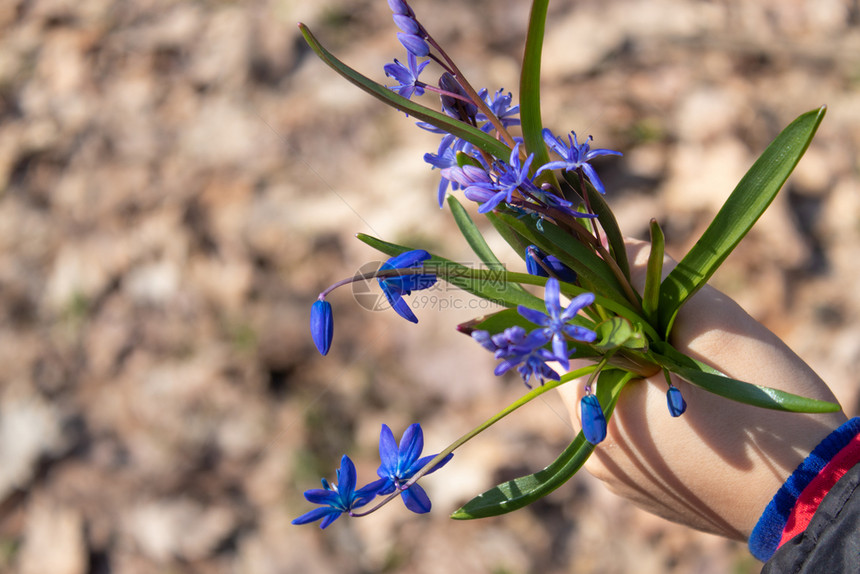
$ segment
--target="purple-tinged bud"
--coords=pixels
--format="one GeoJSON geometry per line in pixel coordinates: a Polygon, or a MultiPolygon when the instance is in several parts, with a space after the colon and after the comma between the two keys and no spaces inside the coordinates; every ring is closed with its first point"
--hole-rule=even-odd
{"type": "Polygon", "coordinates": [[[496,192],[488,188],[475,185],[467,187],[464,191],[464,196],[471,201],[482,204],[485,204],[496,198],[496,192]]]}
{"type": "Polygon", "coordinates": [[[605,439],[607,432],[607,423],[601,406],[596,396],[592,394],[587,394],[581,401],[581,408],[582,430],[585,437],[588,442],[595,445],[601,442],[605,439]]]}
{"type": "Polygon", "coordinates": [[[667,392],[667,402],[669,411],[672,417],[679,417],[684,413],[687,407],[686,403],[680,391],[677,387],[671,386],[667,392]]]}
{"type": "Polygon", "coordinates": [[[312,338],[317,348],[322,355],[326,355],[330,348],[333,336],[333,317],[331,304],[324,300],[316,300],[312,306],[310,321],[310,326],[312,338]]]}
{"type": "Polygon", "coordinates": [[[407,51],[418,57],[425,57],[429,55],[430,51],[429,45],[425,41],[424,39],[417,35],[401,32],[396,35],[407,51]]]}
{"type": "Polygon", "coordinates": [[[407,34],[420,36],[421,29],[417,22],[414,18],[404,15],[395,14],[393,17],[395,23],[401,30],[407,34]]]}
{"type": "Polygon", "coordinates": [[[438,86],[444,91],[456,94],[462,96],[465,100],[442,94],[441,99],[443,110],[450,116],[463,121],[469,122],[475,118],[477,114],[477,107],[470,99],[465,90],[452,74],[445,72],[440,78],[438,86]]]}
{"type": "Polygon", "coordinates": [[[395,15],[411,15],[412,11],[404,0],[388,0],[389,7],[395,15]]]}
{"type": "Polygon", "coordinates": [[[464,165],[462,168],[458,167],[449,168],[448,173],[449,179],[453,181],[463,188],[476,184],[491,184],[491,179],[485,170],[471,165],[464,165]]]}

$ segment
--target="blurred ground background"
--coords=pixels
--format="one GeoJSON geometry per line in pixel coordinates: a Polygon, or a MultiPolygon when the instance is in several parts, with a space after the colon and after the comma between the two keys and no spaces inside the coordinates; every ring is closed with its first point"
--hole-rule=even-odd
{"type": "MultiPolygon", "coordinates": [[[[387,422],[398,436],[410,422],[423,422],[429,450],[437,450],[524,391],[516,378],[493,378],[491,357],[453,331],[456,324],[488,309],[443,290],[416,303],[419,326],[357,306],[348,290],[332,295],[337,329],[331,354],[322,360],[306,332],[310,304],[323,287],[379,257],[351,236],[361,231],[472,261],[448,214],[435,206],[436,177],[420,159],[438,140],[339,79],[305,48],[294,24],[304,20],[330,49],[381,82],[383,63],[403,56],[384,0],[177,1],[163,0],[5,0],[0,9],[0,571],[25,574],[470,572],[483,573],[746,573],[760,569],[742,545],[686,530],[632,509],[584,474],[530,509],[503,518],[463,523],[446,518],[459,504],[500,480],[543,467],[567,444],[572,432],[555,399],[532,405],[461,450],[447,469],[426,481],[435,512],[419,518],[394,505],[364,520],[340,520],[325,532],[288,523],[309,508],[301,493],[333,475],[342,452],[356,459],[361,481],[374,477],[379,426],[387,422]]],[[[626,233],[642,237],[650,217],[659,218],[675,255],[688,247],[759,152],[795,116],[826,103],[830,109],[817,137],[782,195],[713,281],[779,334],[832,385],[850,417],[858,412],[857,374],[860,363],[860,294],[855,287],[860,233],[860,10],[857,0],[723,0],[558,0],[552,3],[545,53],[544,118],[558,133],[573,129],[626,156],[597,162],[626,233]]],[[[415,0],[413,8],[479,87],[516,89],[528,4],[525,0],[415,0]]],[[[522,264],[494,239],[513,269],[522,264]]]]}

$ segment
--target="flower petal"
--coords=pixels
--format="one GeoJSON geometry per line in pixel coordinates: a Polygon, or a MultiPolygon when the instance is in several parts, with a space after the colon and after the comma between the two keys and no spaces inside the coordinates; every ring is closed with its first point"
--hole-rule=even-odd
{"type": "Polygon", "coordinates": [[[304,492],[304,497],[310,502],[316,504],[328,504],[326,505],[337,504],[339,501],[338,491],[321,489],[311,489],[304,492]]]}
{"type": "Polygon", "coordinates": [[[379,444],[379,451],[381,463],[378,473],[380,477],[387,478],[391,476],[396,469],[399,456],[399,452],[396,441],[390,428],[384,423],[381,429],[379,444]]]}
{"type": "Polygon", "coordinates": [[[564,321],[568,321],[572,319],[584,308],[594,303],[595,299],[594,293],[583,293],[572,299],[565,311],[561,313],[560,318],[564,321]]]}
{"type": "Polygon", "coordinates": [[[412,250],[400,254],[387,260],[380,268],[380,270],[397,269],[407,268],[416,266],[419,263],[431,258],[430,254],[424,250],[412,250]]]}
{"type": "Polygon", "coordinates": [[[568,355],[568,349],[567,342],[564,336],[559,333],[555,333],[552,338],[552,343],[553,353],[560,364],[565,367],[565,369],[569,368],[568,355]]]}
{"type": "Polygon", "coordinates": [[[504,190],[496,193],[487,201],[478,208],[478,213],[486,213],[490,212],[498,206],[502,201],[506,199],[508,194],[504,190]]]}
{"type": "Polygon", "coordinates": [[[354,495],[354,499],[350,507],[351,510],[365,505],[372,500],[379,494],[381,494],[383,489],[387,488],[388,483],[388,479],[381,478],[368,484],[355,491],[354,495]]]}
{"type": "Polygon", "coordinates": [[[337,489],[342,501],[344,501],[345,506],[349,506],[350,499],[356,487],[357,475],[355,465],[347,455],[343,455],[341,461],[340,467],[337,471],[338,482],[337,489]]]}
{"type": "Polygon", "coordinates": [[[422,487],[418,484],[414,484],[409,488],[401,493],[402,500],[408,509],[416,513],[421,514],[429,512],[431,508],[431,503],[428,496],[422,487]]]}
{"type": "Polygon", "coordinates": [[[589,161],[596,157],[611,155],[612,156],[624,156],[621,152],[616,151],[607,149],[599,149],[601,148],[588,151],[585,155],[585,161],[589,161]]]}
{"type": "Polygon", "coordinates": [[[324,529],[326,528],[341,516],[342,512],[333,512],[324,517],[320,525],[320,529],[324,529]]]}
{"type": "Polygon", "coordinates": [[[339,517],[342,511],[329,506],[316,508],[292,520],[291,524],[298,525],[310,523],[325,517],[328,521],[321,524],[321,528],[325,528],[338,517],[339,517]]]}
{"type": "Polygon", "coordinates": [[[553,278],[549,278],[546,283],[545,292],[545,301],[548,317],[557,318],[560,314],[560,300],[559,283],[557,279],[553,278]]]}
{"type": "Polygon", "coordinates": [[[529,321],[537,325],[546,326],[551,320],[549,316],[539,311],[520,305],[517,308],[518,313],[529,321]]]}
{"type": "Polygon", "coordinates": [[[605,190],[604,186],[597,173],[591,165],[587,163],[582,163],[580,166],[584,172],[586,176],[594,187],[601,195],[605,194],[605,190]]]}
{"type": "Polygon", "coordinates": [[[407,428],[402,437],[400,442],[398,466],[398,470],[402,471],[407,469],[419,458],[424,446],[423,432],[419,423],[414,423],[407,428]]]}
{"type": "Polygon", "coordinates": [[[587,328],[576,325],[564,325],[563,331],[565,334],[575,340],[589,343],[595,341],[597,337],[596,333],[587,328]]]}
{"type": "MultiPolygon", "coordinates": [[[[422,457],[413,463],[407,471],[406,475],[410,478],[416,473],[429,463],[432,459],[436,457],[438,453],[437,454],[429,455],[422,457]]],[[[453,453],[450,453],[425,474],[430,474],[438,470],[447,464],[453,457],[453,453]]]]}
{"type": "Polygon", "coordinates": [[[399,315],[410,322],[417,323],[418,319],[412,311],[408,304],[401,294],[391,289],[387,289],[383,287],[383,291],[393,310],[399,315]]]}

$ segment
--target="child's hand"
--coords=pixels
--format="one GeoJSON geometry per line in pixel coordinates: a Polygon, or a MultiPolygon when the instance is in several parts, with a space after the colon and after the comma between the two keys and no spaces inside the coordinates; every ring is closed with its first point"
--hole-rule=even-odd
{"type": "MultiPolygon", "coordinates": [[[[673,380],[689,406],[681,417],[671,418],[666,405],[666,381],[662,374],[629,384],[622,393],[609,424],[607,439],[599,445],[584,467],[615,492],[651,512],[684,525],[738,539],[747,539],[763,510],[784,481],[822,439],[847,419],[843,412],[813,415],[780,412],[753,407],[716,396],[678,379],[673,380]]],[[[775,335],[749,316],[735,302],[707,285],[681,309],[673,331],[673,344],[679,350],[710,365],[733,378],[823,400],[837,401],[825,383],[775,335]]],[[[575,425],[579,425],[579,400],[583,392],[583,383],[575,381],[560,388],[575,425]]],[[[636,277],[644,281],[644,269],[648,254],[648,245],[640,242],[627,246],[636,277]]],[[[667,270],[675,263],[666,261],[667,270]]]]}

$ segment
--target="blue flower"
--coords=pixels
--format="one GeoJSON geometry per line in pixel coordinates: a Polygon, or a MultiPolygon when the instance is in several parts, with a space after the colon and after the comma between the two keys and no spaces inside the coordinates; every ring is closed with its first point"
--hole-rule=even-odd
{"type": "Polygon", "coordinates": [[[349,513],[353,510],[365,505],[375,497],[385,481],[380,479],[356,490],[356,472],[355,465],[348,456],[344,455],[341,460],[341,464],[337,472],[337,484],[331,485],[324,477],[322,481],[323,489],[310,489],[303,494],[310,503],[325,505],[323,507],[312,510],[293,520],[292,524],[298,525],[313,522],[322,518],[320,528],[324,529],[344,513],[349,513]]]}
{"type": "Polygon", "coordinates": [[[567,337],[584,342],[593,342],[596,338],[596,333],[582,326],[567,324],[585,307],[592,304],[595,300],[593,293],[584,293],[572,299],[570,303],[566,309],[562,309],[560,303],[560,288],[558,280],[554,278],[547,279],[545,290],[545,302],[547,314],[519,305],[518,310],[519,314],[528,320],[542,327],[539,331],[545,338],[545,342],[551,339],[554,354],[565,369],[569,369],[567,337]]]}
{"type": "Polygon", "coordinates": [[[390,88],[409,100],[413,94],[420,96],[424,94],[424,83],[419,81],[419,75],[430,62],[429,60],[423,62],[418,64],[415,54],[411,53],[407,53],[407,66],[404,66],[399,60],[395,59],[393,63],[386,64],[383,68],[386,75],[396,80],[399,84],[390,88]]]}
{"type": "Polygon", "coordinates": [[[575,132],[571,132],[572,137],[568,135],[568,144],[558,137],[554,136],[550,130],[545,128],[542,132],[544,141],[550,149],[563,158],[561,161],[550,162],[537,169],[536,176],[545,171],[555,169],[562,169],[566,171],[581,169],[585,175],[597,191],[604,195],[605,191],[604,186],[593,167],[588,162],[597,157],[608,155],[621,156],[620,152],[604,149],[597,149],[591,150],[589,143],[592,139],[590,135],[584,144],[578,144],[575,132]]]}
{"type": "Polygon", "coordinates": [[[511,152],[509,163],[498,162],[499,175],[497,182],[485,183],[480,183],[465,189],[464,193],[468,199],[481,203],[478,212],[483,213],[490,212],[503,202],[511,203],[515,190],[522,188],[529,191],[535,190],[539,191],[533,182],[533,177],[528,176],[535,154],[530,154],[524,163],[520,161],[519,151],[522,144],[518,143],[511,152]]]}
{"type": "Polygon", "coordinates": [[[607,432],[607,423],[599,401],[595,395],[591,394],[587,394],[581,401],[580,408],[582,424],[582,429],[585,439],[590,443],[595,445],[601,442],[605,439],[607,432]]]}
{"type": "Polygon", "coordinates": [[[527,351],[515,352],[507,355],[494,371],[497,376],[503,374],[515,366],[526,387],[531,388],[529,381],[532,376],[536,378],[539,384],[543,385],[546,380],[560,380],[559,374],[546,363],[555,361],[560,363],[567,357],[560,357],[543,348],[537,348],[527,351]]]}
{"type": "MultiPolygon", "coordinates": [[[[512,94],[509,92],[506,96],[503,92],[503,89],[499,89],[492,98],[488,98],[488,89],[482,89],[478,94],[485,102],[493,113],[501,122],[503,126],[508,127],[518,125],[521,123],[519,119],[512,117],[518,114],[520,109],[518,105],[511,107],[512,99],[512,94]]],[[[483,112],[479,112],[476,117],[477,120],[487,122],[480,128],[484,131],[488,133],[496,129],[483,112]]]]}
{"type": "Polygon", "coordinates": [[[516,354],[525,354],[545,344],[547,340],[541,335],[530,338],[525,329],[520,326],[516,325],[505,329],[503,332],[491,336],[487,331],[474,331],[471,336],[489,351],[493,352],[497,359],[516,354]]]}
{"type": "Polygon", "coordinates": [[[514,326],[506,329],[501,333],[492,336],[486,331],[474,331],[471,336],[486,349],[494,353],[495,357],[503,361],[495,367],[494,374],[499,376],[516,367],[526,386],[530,388],[529,380],[533,375],[541,385],[546,379],[555,380],[560,380],[559,374],[546,364],[550,361],[560,361],[560,358],[542,347],[549,340],[538,330],[528,333],[521,326],[514,326]]]}
{"type": "Polygon", "coordinates": [[[319,299],[312,305],[310,320],[310,327],[313,340],[317,348],[322,355],[326,355],[330,348],[333,336],[333,317],[331,304],[325,300],[319,299]]]}
{"type": "MultiPolygon", "coordinates": [[[[434,274],[408,274],[377,279],[382,290],[392,308],[402,317],[416,324],[418,320],[402,296],[411,294],[413,290],[426,289],[434,285],[437,279],[434,274]]],[[[412,250],[389,259],[380,267],[380,271],[397,269],[418,268],[423,261],[430,259],[430,254],[423,250],[412,250]]]]}
{"type": "MultiPolygon", "coordinates": [[[[418,423],[409,426],[404,433],[398,446],[391,430],[388,426],[383,424],[380,436],[379,448],[381,463],[377,473],[381,477],[382,483],[377,494],[384,495],[395,492],[433,459],[436,455],[420,456],[424,446],[423,431],[418,423]]],[[[407,508],[416,513],[427,513],[431,508],[431,503],[424,489],[417,482],[401,492],[401,497],[407,508]]],[[[428,474],[434,472],[446,464],[452,458],[453,453],[447,456],[430,470],[428,474]]]]}
{"type": "Polygon", "coordinates": [[[525,258],[528,273],[538,276],[545,277],[550,276],[544,266],[552,272],[554,276],[563,281],[570,283],[575,283],[577,278],[576,273],[553,255],[548,255],[532,244],[526,249],[525,258]]]}
{"type": "Polygon", "coordinates": [[[686,403],[679,389],[672,385],[667,392],[667,402],[669,411],[672,417],[679,417],[684,413],[687,407],[686,403]]]}

